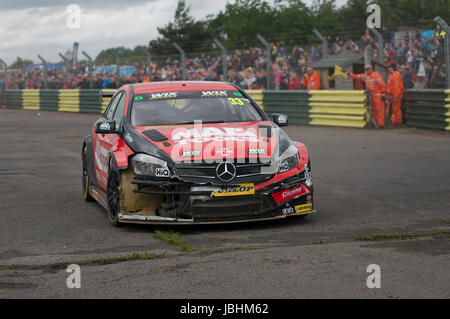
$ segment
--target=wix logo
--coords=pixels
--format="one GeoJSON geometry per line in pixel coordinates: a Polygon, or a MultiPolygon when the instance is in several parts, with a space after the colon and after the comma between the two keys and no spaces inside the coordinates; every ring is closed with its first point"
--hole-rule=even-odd
{"type": "Polygon", "coordinates": [[[160,99],[164,99],[175,98],[177,97],[177,93],[175,92],[168,92],[164,93],[152,93],[151,96],[151,100],[160,99]]]}
{"type": "Polygon", "coordinates": [[[225,91],[202,91],[202,97],[206,97],[223,96],[227,96],[227,92],[225,91]]]}

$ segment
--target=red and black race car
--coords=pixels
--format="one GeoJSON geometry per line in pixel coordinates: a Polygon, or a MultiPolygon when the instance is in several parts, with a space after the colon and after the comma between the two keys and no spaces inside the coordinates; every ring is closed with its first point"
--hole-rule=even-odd
{"type": "Polygon", "coordinates": [[[246,92],[229,83],[211,82],[156,82],[141,84],[125,85],[116,91],[102,117],[94,124],[91,134],[85,138],[82,149],[83,185],[84,200],[97,201],[106,208],[111,225],[117,226],[124,223],[175,224],[197,224],[242,222],[285,218],[289,216],[304,216],[314,212],[312,175],[308,151],[304,144],[292,141],[279,127],[288,125],[287,116],[282,114],[267,115],[246,92]]]}

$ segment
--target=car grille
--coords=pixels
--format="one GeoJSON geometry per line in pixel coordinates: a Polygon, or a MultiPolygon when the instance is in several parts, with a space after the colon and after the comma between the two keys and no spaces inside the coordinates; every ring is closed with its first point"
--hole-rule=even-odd
{"type": "Polygon", "coordinates": [[[253,196],[236,197],[218,198],[213,198],[206,201],[199,199],[190,200],[183,210],[183,213],[190,216],[196,220],[209,221],[220,221],[233,220],[241,218],[243,219],[252,217],[272,211],[274,208],[267,198],[266,196],[260,196],[257,195],[253,196]]]}
{"type": "MultiPolygon", "coordinates": [[[[202,163],[192,164],[180,164],[176,165],[176,172],[180,179],[191,182],[201,181],[206,182],[210,182],[218,184],[225,184],[217,178],[216,172],[217,164],[202,163]]],[[[234,184],[248,182],[254,182],[263,181],[271,176],[261,175],[261,167],[266,166],[271,164],[255,163],[248,163],[248,160],[242,161],[235,161],[234,165],[236,166],[236,177],[229,183],[234,184]]]]}

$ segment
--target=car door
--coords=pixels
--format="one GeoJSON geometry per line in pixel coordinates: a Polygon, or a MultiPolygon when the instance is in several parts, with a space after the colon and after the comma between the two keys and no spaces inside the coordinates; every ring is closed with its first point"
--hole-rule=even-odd
{"type": "MultiPolygon", "coordinates": [[[[94,130],[93,136],[94,158],[94,166],[98,183],[98,185],[104,190],[106,190],[107,177],[108,165],[108,160],[109,154],[119,138],[118,134],[96,134],[94,130]]],[[[123,114],[123,108],[125,104],[126,95],[126,91],[121,91],[114,96],[105,112],[103,116],[99,121],[109,120],[113,120],[116,113],[121,108],[123,114]]],[[[119,128],[120,123],[117,123],[115,127],[119,128]]]]}

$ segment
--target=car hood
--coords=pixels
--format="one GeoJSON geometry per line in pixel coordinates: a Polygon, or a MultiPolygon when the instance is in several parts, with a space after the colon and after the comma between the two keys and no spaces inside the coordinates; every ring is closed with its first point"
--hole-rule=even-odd
{"type": "Polygon", "coordinates": [[[278,133],[274,126],[271,122],[235,122],[231,123],[203,124],[175,125],[147,126],[139,126],[133,127],[136,131],[171,157],[174,162],[178,162],[198,160],[224,160],[257,158],[262,159],[270,159],[276,150],[278,137],[278,133]]]}

